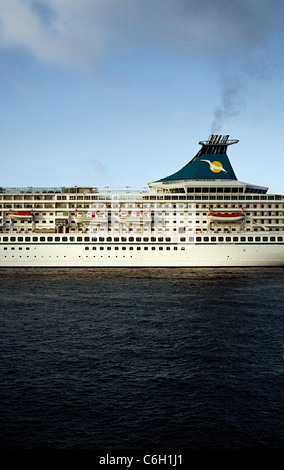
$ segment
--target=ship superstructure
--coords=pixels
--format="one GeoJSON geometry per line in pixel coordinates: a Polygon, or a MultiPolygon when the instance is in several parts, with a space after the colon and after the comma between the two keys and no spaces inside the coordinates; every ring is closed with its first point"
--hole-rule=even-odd
{"type": "Polygon", "coordinates": [[[208,140],[199,142],[201,149],[189,163],[175,173],[149,184],[149,190],[131,191],[100,190],[94,187],[30,188],[0,188],[0,266],[11,267],[33,266],[44,267],[139,267],[162,266],[166,267],[217,266],[265,266],[284,265],[284,195],[268,194],[268,188],[238,181],[227,155],[227,147],[239,141],[229,139],[228,135],[211,135],[208,140]]]}

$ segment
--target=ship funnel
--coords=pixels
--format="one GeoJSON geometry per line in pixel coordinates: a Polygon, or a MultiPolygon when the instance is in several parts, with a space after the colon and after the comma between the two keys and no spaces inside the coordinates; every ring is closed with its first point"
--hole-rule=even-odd
{"type": "Polygon", "coordinates": [[[209,136],[208,140],[198,142],[202,146],[194,158],[186,165],[178,171],[156,182],[164,183],[193,180],[212,180],[216,179],[229,180],[237,180],[236,176],[227,155],[227,147],[239,141],[235,139],[229,139],[229,135],[212,135],[209,136]]]}

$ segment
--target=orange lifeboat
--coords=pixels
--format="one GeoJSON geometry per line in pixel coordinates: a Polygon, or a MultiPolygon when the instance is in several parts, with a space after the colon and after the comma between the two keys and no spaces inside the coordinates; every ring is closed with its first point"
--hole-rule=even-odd
{"type": "Polygon", "coordinates": [[[18,220],[31,220],[33,216],[32,217],[32,212],[30,211],[21,210],[21,211],[10,212],[9,214],[11,218],[11,219],[18,220]]]}
{"type": "Polygon", "coordinates": [[[228,223],[241,221],[244,219],[245,215],[242,211],[219,211],[209,210],[208,217],[210,220],[224,223],[228,223]]]}

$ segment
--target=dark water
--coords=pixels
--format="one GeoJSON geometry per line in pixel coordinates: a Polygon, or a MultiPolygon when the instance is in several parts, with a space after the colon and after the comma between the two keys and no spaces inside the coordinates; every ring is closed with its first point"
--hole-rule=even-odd
{"type": "Polygon", "coordinates": [[[7,269],[0,271],[1,343],[0,448],[5,449],[152,449],[279,449],[283,447],[283,345],[284,269],[278,269],[77,269],[7,269]]]}

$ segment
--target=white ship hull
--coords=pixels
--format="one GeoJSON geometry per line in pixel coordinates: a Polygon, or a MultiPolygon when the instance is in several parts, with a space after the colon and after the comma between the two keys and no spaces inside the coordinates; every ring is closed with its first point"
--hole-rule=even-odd
{"type": "Polygon", "coordinates": [[[70,242],[59,244],[47,244],[11,245],[2,247],[1,254],[0,267],[96,267],[100,268],[109,267],[230,267],[263,266],[284,266],[284,250],[283,243],[275,244],[259,244],[255,243],[247,244],[182,244],[172,245],[168,247],[160,245],[141,245],[137,251],[137,245],[110,245],[74,244],[70,242]]]}

